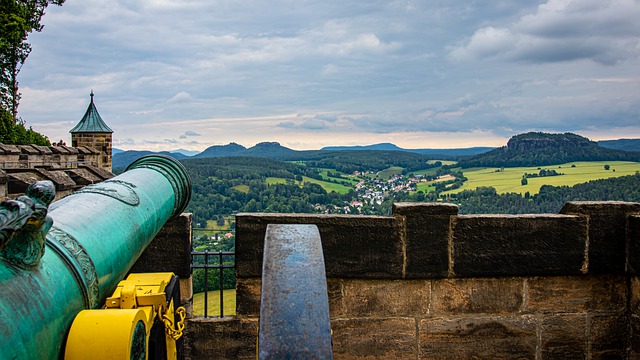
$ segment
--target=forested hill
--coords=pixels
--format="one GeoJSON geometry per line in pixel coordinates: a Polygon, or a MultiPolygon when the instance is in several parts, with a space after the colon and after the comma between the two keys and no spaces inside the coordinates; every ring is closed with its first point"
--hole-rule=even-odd
{"type": "Polygon", "coordinates": [[[228,157],[203,158],[199,159],[186,159],[181,161],[192,179],[196,179],[214,177],[221,179],[237,179],[250,180],[259,179],[263,180],[267,177],[289,178],[293,179],[296,175],[305,175],[309,169],[304,166],[265,158],[249,157],[233,157],[228,157]]]}
{"type": "Polygon", "coordinates": [[[464,168],[475,167],[507,167],[530,166],[540,166],[560,164],[576,161],[640,161],[640,152],[628,152],[601,147],[596,143],[586,138],[572,133],[552,134],[537,132],[532,132],[514,136],[508,141],[507,145],[485,153],[461,161],[459,165],[464,168]]]}
{"type": "Polygon", "coordinates": [[[335,169],[344,173],[352,173],[356,171],[379,171],[394,167],[402,167],[407,172],[439,166],[437,163],[427,163],[431,159],[425,155],[396,151],[320,151],[304,155],[306,166],[260,157],[235,156],[185,159],[181,161],[192,176],[214,176],[222,178],[257,178],[261,176],[273,177],[292,178],[296,175],[314,176],[308,172],[318,172],[312,168],[320,168],[335,169]],[[213,174],[217,171],[228,173],[229,175],[213,174]]]}

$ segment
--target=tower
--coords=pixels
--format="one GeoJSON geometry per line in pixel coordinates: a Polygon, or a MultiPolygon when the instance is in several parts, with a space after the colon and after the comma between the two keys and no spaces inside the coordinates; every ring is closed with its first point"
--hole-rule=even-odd
{"type": "Polygon", "coordinates": [[[91,101],[83,117],[77,125],[70,130],[72,138],[72,147],[86,146],[98,150],[101,154],[98,161],[98,166],[112,172],[112,135],[113,131],[104,123],[95,106],[93,98],[94,94],[92,90],[90,94],[91,101]]]}

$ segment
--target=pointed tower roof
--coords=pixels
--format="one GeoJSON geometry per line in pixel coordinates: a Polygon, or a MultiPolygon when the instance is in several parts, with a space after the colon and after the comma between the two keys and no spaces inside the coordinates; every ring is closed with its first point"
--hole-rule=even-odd
{"type": "Polygon", "coordinates": [[[94,94],[92,90],[90,94],[91,101],[83,117],[80,121],[74,128],[70,130],[70,133],[114,133],[104,122],[100,116],[94,104],[93,98],[94,94]]]}

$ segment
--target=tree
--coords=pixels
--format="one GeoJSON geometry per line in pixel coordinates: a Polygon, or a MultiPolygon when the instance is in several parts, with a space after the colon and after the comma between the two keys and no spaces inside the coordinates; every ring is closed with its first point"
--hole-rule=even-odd
{"type": "Polygon", "coordinates": [[[11,115],[16,118],[20,95],[18,91],[18,84],[17,77],[31,50],[31,45],[26,41],[28,34],[34,31],[40,32],[44,26],[40,23],[48,4],[62,5],[65,0],[0,0],[0,92],[3,108],[10,111],[11,115]]]}
{"type": "Polygon", "coordinates": [[[605,166],[604,164],[604,169],[608,171],[609,169],[610,171],[610,165],[606,164],[605,166]]]}
{"type": "Polygon", "coordinates": [[[30,129],[25,129],[23,121],[17,119],[18,106],[21,96],[18,90],[18,85],[17,77],[31,50],[31,46],[27,41],[27,36],[34,31],[40,32],[44,26],[40,23],[48,4],[62,5],[65,0],[0,0],[0,106],[3,111],[0,115],[2,119],[1,128],[4,139],[3,142],[14,143],[22,143],[33,137],[37,139],[45,137],[30,129]],[[11,139],[23,139],[20,141],[11,141],[11,139]],[[16,133],[10,136],[11,132],[16,133]]]}
{"type": "Polygon", "coordinates": [[[526,177],[522,177],[521,181],[521,185],[523,185],[523,186],[528,184],[528,181],[526,177]]]}
{"type": "Polygon", "coordinates": [[[20,145],[29,144],[33,144],[46,146],[50,145],[49,141],[47,137],[29,128],[27,129],[22,121],[18,121],[6,110],[0,107],[0,143],[9,144],[16,144],[20,145]]]}

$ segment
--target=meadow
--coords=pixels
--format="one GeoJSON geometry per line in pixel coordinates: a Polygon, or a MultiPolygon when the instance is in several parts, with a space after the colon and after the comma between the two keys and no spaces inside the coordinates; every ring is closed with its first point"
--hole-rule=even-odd
{"type": "Polygon", "coordinates": [[[494,187],[498,193],[517,193],[524,194],[528,192],[532,195],[537,194],[543,185],[564,186],[570,186],[594,180],[633,175],[640,170],[640,163],[636,162],[614,161],[596,161],[592,162],[575,162],[558,165],[539,167],[490,168],[464,169],[464,176],[469,179],[460,188],[443,193],[456,193],[466,190],[471,190],[479,187],[488,186],[494,187]],[[528,185],[522,185],[521,180],[524,173],[539,173],[540,169],[554,170],[564,175],[532,178],[527,179],[528,185]],[[605,171],[605,165],[609,165],[610,169],[605,171]]]}
{"type": "MultiPolygon", "coordinates": [[[[320,185],[322,188],[328,192],[334,191],[340,194],[346,194],[353,188],[351,187],[326,181],[318,180],[303,176],[303,180],[302,183],[297,181],[294,182],[300,186],[304,183],[312,183],[320,185]]],[[[268,177],[265,182],[270,185],[277,184],[286,184],[287,180],[288,179],[272,177],[268,177]]]]}
{"type": "MultiPolygon", "coordinates": [[[[223,308],[225,316],[235,315],[236,299],[236,289],[229,289],[227,290],[223,290],[223,308]]],[[[207,292],[208,307],[207,312],[209,317],[220,315],[220,292],[217,290],[207,292]]],[[[193,294],[193,316],[204,316],[204,292],[193,294]]]]}

